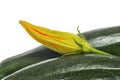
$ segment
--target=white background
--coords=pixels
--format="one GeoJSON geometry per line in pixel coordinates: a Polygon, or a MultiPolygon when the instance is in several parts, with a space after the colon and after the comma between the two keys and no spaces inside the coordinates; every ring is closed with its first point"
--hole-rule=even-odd
{"type": "Polygon", "coordinates": [[[18,22],[20,20],[25,20],[37,25],[45,26],[45,27],[58,30],[63,31],[71,32],[76,34],[77,32],[76,30],[77,26],[80,26],[81,33],[82,32],[98,28],[114,26],[120,25],[120,0],[0,0],[0,61],[1,61],[7,58],[21,53],[41,45],[41,44],[37,42],[28,35],[18,22]]]}

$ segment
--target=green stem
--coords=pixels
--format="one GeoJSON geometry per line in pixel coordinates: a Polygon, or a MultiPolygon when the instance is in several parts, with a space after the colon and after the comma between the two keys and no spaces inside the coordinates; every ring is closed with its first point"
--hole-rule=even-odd
{"type": "MultiPolygon", "coordinates": [[[[93,49],[92,47],[90,52],[94,52],[94,53],[107,55],[112,55],[108,53],[94,48],[93,49]]],[[[86,42],[84,43],[88,43],[89,44],[83,34],[80,32],[79,27],[78,25],[77,30],[80,37],[81,38],[86,42]]],[[[87,48],[83,46],[85,45],[80,44],[75,40],[76,45],[77,44],[82,48],[87,48]]],[[[88,46],[89,48],[89,45],[88,46]]]]}
{"type": "Polygon", "coordinates": [[[84,36],[80,31],[79,28],[79,26],[77,27],[78,35],[87,42],[86,38],[84,36]]]}
{"type": "Polygon", "coordinates": [[[92,47],[91,52],[94,52],[98,54],[110,55],[112,55],[108,53],[97,49],[93,48],[92,47]]]}

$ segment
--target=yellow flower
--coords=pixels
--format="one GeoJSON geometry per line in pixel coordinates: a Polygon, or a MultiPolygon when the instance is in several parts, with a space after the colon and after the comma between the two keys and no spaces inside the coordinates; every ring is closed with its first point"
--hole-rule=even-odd
{"type": "Polygon", "coordinates": [[[31,24],[28,22],[22,20],[18,22],[20,22],[20,23],[25,29],[33,38],[47,47],[59,53],[64,54],[75,54],[83,52],[92,52],[100,54],[110,55],[110,54],[96,49],[91,47],[85,38],[79,31],[78,29],[77,29],[79,33],[79,36],[72,33],[67,32],[63,32],[54,30],[51,30],[41,26],[38,26],[31,24]]]}
{"type": "Polygon", "coordinates": [[[29,23],[25,21],[22,21],[21,19],[20,23],[25,29],[33,38],[47,47],[59,53],[64,54],[69,54],[79,52],[89,52],[89,48],[90,48],[89,44],[83,39],[76,35],[68,32],[62,32],[54,30],[51,30],[41,26],[37,26],[29,23]]]}

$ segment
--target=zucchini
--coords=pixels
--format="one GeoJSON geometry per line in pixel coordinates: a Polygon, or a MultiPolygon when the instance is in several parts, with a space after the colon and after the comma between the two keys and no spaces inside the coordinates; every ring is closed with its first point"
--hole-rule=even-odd
{"type": "Polygon", "coordinates": [[[35,63],[48,59],[60,56],[62,54],[59,54],[43,46],[38,46],[40,47],[37,47],[33,49],[23,53],[9,58],[5,60],[0,63],[0,79],[5,76],[10,74],[17,70],[18,70],[24,67],[32,64],[35,63]]]}
{"type": "Polygon", "coordinates": [[[9,75],[1,79],[2,80],[120,80],[120,64],[117,63],[120,63],[120,58],[116,56],[110,56],[94,54],[90,54],[88,55],[72,55],[59,58],[41,62],[28,66],[9,75]]]}
{"type": "MultiPolygon", "coordinates": [[[[61,56],[61,54],[59,54],[43,46],[40,46],[36,48],[23,53],[13,57],[7,59],[0,63],[0,80],[3,77],[8,75],[20,69],[25,67],[26,66],[42,61],[44,61],[44,60],[53,58],[61,56]]],[[[120,56],[120,30],[120,26],[118,26],[114,27],[106,28],[94,30],[86,32],[83,33],[83,34],[91,45],[96,48],[110,53],[114,55],[120,56]]]]}

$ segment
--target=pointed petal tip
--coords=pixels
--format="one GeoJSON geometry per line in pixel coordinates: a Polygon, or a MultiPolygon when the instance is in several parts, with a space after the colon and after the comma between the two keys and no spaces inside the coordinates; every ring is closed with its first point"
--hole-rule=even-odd
{"type": "Polygon", "coordinates": [[[23,20],[19,20],[19,22],[22,26],[23,27],[25,28],[29,25],[27,24],[31,24],[29,23],[28,22],[23,20]]]}
{"type": "Polygon", "coordinates": [[[24,20],[19,20],[19,24],[20,23],[24,20]]]}
{"type": "Polygon", "coordinates": [[[19,23],[23,26],[24,21],[23,20],[19,20],[19,23]]]}
{"type": "Polygon", "coordinates": [[[27,21],[22,20],[19,20],[19,23],[22,24],[27,21]]]}

